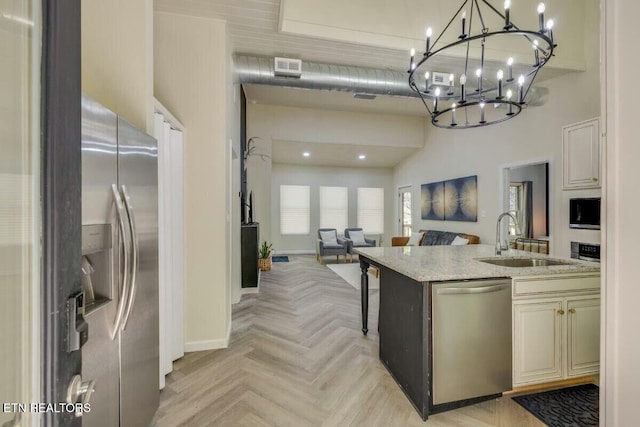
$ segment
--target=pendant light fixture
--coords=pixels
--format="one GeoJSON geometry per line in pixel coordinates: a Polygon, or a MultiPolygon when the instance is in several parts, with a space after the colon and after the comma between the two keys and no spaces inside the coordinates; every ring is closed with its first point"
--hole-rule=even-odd
{"type": "Polygon", "coordinates": [[[527,104],[527,96],[540,69],[546,65],[553,55],[555,45],[553,38],[553,20],[544,20],[545,6],[542,2],[537,6],[538,28],[524,29],[515,24],[510,0],[504,1],[502,12],[486,0],[464,0],[444,29],[436,37],[432,26],[426,29],[425,53],[418,59],[415,49],[411,49],[409,68],[409,85],[420,97],[431,118],[432,124],[440,128],[459,129],[479,127],[499,123],[517,116],[527,104]],[[440,72],[444,58],[460,74],[440,72]],[[495,52],[502,52],[506,48],[518,50],[504,54],[503,64],[495,58],[495,52]],[[490,61],[485,56],[485,51],[493,52],[490,61]],[[459,17],[461,25],[452,25],[459,17]],[[438,109],[445,103],[451,107],[438,109]],[[488,24],[496,26],[490,29],[488,24]]]}

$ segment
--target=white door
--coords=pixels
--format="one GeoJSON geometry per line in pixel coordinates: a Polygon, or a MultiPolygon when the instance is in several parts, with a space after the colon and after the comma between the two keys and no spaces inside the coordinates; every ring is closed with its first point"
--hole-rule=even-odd
{"type": "Polygon", "coordinates": [[[398,221],[399,227],[398,232],[403,236],[410,236],[412,229],[412,190],[411,186],[399,187],[398,221]]]}
{"type": "Polygon", "coordinates": [[[184,356],[183,324],[184,242],[183,187],[183,156],[183,132],[167,121],[167,117],[161,113],[155,113],[154,135],[158,141],[159,162],[158,160],[159,246],[160,269],[159,275],[160,325],[160,389],[165,386],[165,376],[172,371],[172,362],[184,356]]]}
{"type": "Polygon", "coordinates": [[[21,412],[13,403],[42,402],[39,384],[40,361],[38,344],[40,340],[39,326],[40,300],[40,248],[41,236],[39,231],[40,205],[40,130],[39,126],[40,100],[39,82],[40,78],[40,31],[37,8],[41,2],[19,1],[2,1],[0,5],[0,109],[0,207],[0,333],[2,337],[0,349],[0,401],[4,404],[0,416],[0,425],[38,425],[37,415],[27,410],[21,412]]]}
{"type": "Polygon", "coordinates": [[[568,339],[567,358],[567,376],[577,376],[599,372],[600,340],[600,298],[586,297],[577,297],[575,298],[567,299],[567,317],[568,321],[567,326],[568,339]]]}
{"type": "Polygon", "coordinates": [[[514,301],[514,336],[513,340],[514,350],[514,385],[518,385],[536,382],[545,382],[562,378],[562,365],[561,342],[562,338],[563,300],[559,298],[549,298],[542,300],[514,301]]]}

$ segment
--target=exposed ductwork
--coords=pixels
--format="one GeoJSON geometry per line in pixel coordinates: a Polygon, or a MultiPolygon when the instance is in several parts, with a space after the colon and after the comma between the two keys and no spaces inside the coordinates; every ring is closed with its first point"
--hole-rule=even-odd
{"type": "Polygon", "coordinates": [[[234,58],[236,75],[240,83],[255,84],[322,90],[349,92],[360,94],[399,96],[417,98],[416,93],[409,88],[407,73],[389,70],[383,70],[352,66],[336,65],[302,61],[302,75],[298,77],[282,77],[274,75],[274,58],[252,56],[236,54],[234,58]]]}

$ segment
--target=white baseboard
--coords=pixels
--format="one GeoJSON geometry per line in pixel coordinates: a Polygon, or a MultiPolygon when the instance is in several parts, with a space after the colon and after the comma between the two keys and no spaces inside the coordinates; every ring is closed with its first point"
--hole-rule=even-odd
{"type": "Polygon", "coordinates": [[[210,350],[217,349],[228,348],[230,339],[231,331],[231,322],[229,322],[225,338],[221,339],[208,340],[189,342],[185,343],[184,348],[184,353],[191,352],[210,350]]]}
{"type": "Polygon", "coordinates": [[[259,293],[259,287],[253,287],[249,288],[242,288],[241,294],[243,295],[248,294],[254,294],[259,293]]]}
{"type": "Polygon", "coordinates": [[[309,254],[313,255],[316,254],[316,250],[285,250],[281,251],[275,251],[275,255],[296,255],[309,254]]]}

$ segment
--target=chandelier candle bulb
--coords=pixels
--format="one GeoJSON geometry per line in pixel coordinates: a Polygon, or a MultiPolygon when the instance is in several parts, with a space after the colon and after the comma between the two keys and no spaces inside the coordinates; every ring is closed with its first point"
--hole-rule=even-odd
{"type": "Polygon", "coordinates": [[[454,102],[451,106],[451,126],[456,126],[455,114],[456,110],[456,105],[454,102]]]}
{"type": "MultiPolygon", "coordinates": [[[[507,116],[509,116],[513,115],[512,105],[513,104],[509,103],[507,105],[507,116]]],[[[511,89],[510,88],[507,92],[506,96],[508,101],[511,101],[512,93],[511,89]]]]}
{"type": "Polygon", "coordinates": [[[539,14],[539,19],[540,33],[544,33],[545,29],[544,22],[544,17],[545,7],[544,3],[540,3],[537,8],[538,16],[539,14]]]}
{"type": "Polygon", "coordinates": [[[434,113],[437,113],[438,111],[438,104],[439,98],[441,91],[439,87],[435,90],[434,109],[434,113]]]}
{"type": "Polygon", "coordinates": [[[548,35],[552,42],[553,42],[553,33],[552,28],[553,30],[554,23],[553,19],[549,19],[547,22],[546,27],[548,35]]]}
{"type": "Polygon", "coordinates": [[[514,61],[513,57],[509,57],[507,61],[508,69],[508,75],[507,82],[510,82],[514,80],[513,77],[513,65],[514,61]]]}
{"type": "Polygon", "coordinates": [[[462,39],[466,38],[467,37],[466,30],[466,11],[463,11],[461,16],[462,30],[461,34],[459,38],[462,39]]]}
{"type": "Polygon", "coordinates": [[[410,51],[410,65],[409,70],[413,70],[415,68],[415,64],[414,60],[415,56],[415,50],[413,47],[410,51]]]}
{"type": "Polygon", "coordinates": [[[482,71],[481,69],[477,69],[476,72],[477,82],[477,86],[476,91],[478,92],[482,92],[482,71]]]}
{"type": "Polygon", "coordinates": [[[429,87],[429,82],[430,74],[427,70],[427,72],[425,72],[425,92],[428,93],[430,92],[429,87]]]}
{"type": "Polygon", "coordinates": [[[479,123],[482,124],[486,123],[485,118],[485,112],[484,108],[485,106],[485,102],[483,101],[479,103],[480,109],[480,119],[479,123]]]}
{"type": "Polygon", "coordinates": [[[534,66],[537,67],[540,65],[538,45],[538,40],[534,40],[532,46],[534,50],[534,56],[535,62],[534,66]]]}
{"type": "Polygon", "coordinates": [[[460,84],[461,90],[460,103],[462,104],[466,102],[466,95],[465,91],[466,79],[467,79],[465,74],[462,74],[460,77],[460,84]]]}
{"type": "Polygon", "coordinates": [[[502,94],[503,88],[503,71],[501,70],[500,69],[497,73],[498,86],[498,90],[497,99],[501,99],[503,98],[502,94]]]}
{"type": "Polygon", "coordinates": [[[426,47],[425,54],[423,55],[427,56],[429,54],[430,50],[430,41],[432,34],[433,31],[431,27],[428,27],[426,30],[426,47]]]}
{"type": "Polygon", "coordinates": [[[505,25],[503,29],[508,30],[512,28],[512,26],[510,22],[510,8],[511,4],[510,0],[505,0],[504,4],[505,20],[505,25]]]}
{"type": "Polygon", "coordinates": [[[520,104],[524,104],[524,87],[523,89],[525,79],[523,75],[521,75],[518,80],[519,87],[518,102],[520,104]]]}
{"type": "Polygon", "coordinates": [[[453,95],[454,93],[454,81],[455,77],[454,74],[450,74],[449,79],[449,88],[448,95],[453,95]]]}

